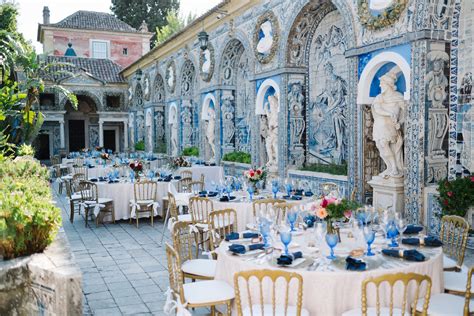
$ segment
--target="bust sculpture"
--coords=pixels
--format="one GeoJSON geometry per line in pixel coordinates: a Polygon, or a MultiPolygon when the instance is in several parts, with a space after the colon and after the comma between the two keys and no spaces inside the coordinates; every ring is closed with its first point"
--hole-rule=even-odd
{"type": "Polygon", "coordinates": [[[204,61],[203,62],[201,70],[202,70],[202,73],[207,74],[210,72],[211,62],[211,54],[209,49],[206,49],[203,54],[204,61]]]}
{"type": "Polygon", "coordinates": [[[276,95],[268,96],[268,103],[265,107],[265,114],[267,118],[267,123],[268,127],[267,132],[267,136],[265,140],[265,144],[267,155],[267,163],[266,165],[270,172],[275,172],[278,168],[277,164],[278,144],[278,98],[276,95]]]}
{"type": "Polygon", "coordinates": [[[208,110],[208,122],[206,132],[206,136],[210,149],[210,154],[209,158],[212,160],[215,156],[215,134],[216,116],[215,112],[213,108],[209,107],[208,110]]]}
{"type": "Polygon", "coordinates": [[[381,77],[380,82],[381,93],[375,99],[371,108],[374,120],[373,129],[373,138],[380,153],[380,155],[387,167],[379,176],[386,179],[391,177],[395,178],[399,178],[403,177],[403,126],[405,114],[405,102],[402,94],[396,90],[395,83],[397,79],[396,73],[391,71],[381,77]]]}
{"type": "Polygon", "coordinates": [[[260,25],[260,37],[259,41],[257,45],[257,52],[261,54],[268,54],[273,44],[273,42],[272,25],[270,21],[266,21],[260,25]]]}

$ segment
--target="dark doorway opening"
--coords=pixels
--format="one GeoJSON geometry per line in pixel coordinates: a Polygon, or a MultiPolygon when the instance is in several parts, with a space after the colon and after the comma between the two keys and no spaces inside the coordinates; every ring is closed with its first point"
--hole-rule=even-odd
{"type": "Polygon", "coordinates": [[[85,125],[84,120],[69,120],[69,151],[71,152],[75,152],[79,151],[84,148],[85,148],[85,125]]]}
{"type": "Polygon", "coordinates": [[[36,158],[39,160],[49,160],[50,158],[50,139],[49,134],[40,134],[37,139],[37,143],[36,158]]]}
{"type": "Polygon", "coordinates": [[[116,152],[116,131],[114,130],[104,130],[104,148],[116,152]]]}

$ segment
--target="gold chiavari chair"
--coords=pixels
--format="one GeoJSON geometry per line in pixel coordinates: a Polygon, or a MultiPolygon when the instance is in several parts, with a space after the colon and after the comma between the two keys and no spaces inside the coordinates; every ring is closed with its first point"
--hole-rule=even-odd
{"type": "Polygon", "coordinates": [[[469,229],[469,223],[462,217],[452,215],[450,216],[443,216],[441,221],[440,240],[443,242],[444,262],[443,266],[445,271],[459,271],[462,269],[466,248],[469,229]]]}
{"type": "Polygon", "coordinates": [[[323,182],[325,183],[320,183],[319,188],[319,192],[321,195],[328,196],[330,195],[336,197],[340,197],[340,193],[339,188],[337,184],[332,182],[323,182]]]}
{"type": "Polygon", "coordinates": [[[165,229],[168,225],[169,221],[171,221],[171,223],[180,222],[185,222],[189,224],[193,223],[192,222],[191,214],[179,214],[175,196],[170,192],[168,192],[168,205],[167,212],[165,216],[165,219],[164,224],[165,228],[162,231],[161,243],[162,245],[164,239],[165,229]]]}
{"type": "Polygon", "coordinates": [[[301,275],[297,273],[280,270],[266,270],[257,270],[243,271],[239,272],[234,275],[234,283],[237,311],[238,316],[249,315],[282,315],[309,316],[309,312],[302,307],[303,295],[303,279],[301,275]],[[296,281],[297,290],[290,291],[290,284],[296,284],[291,281],[296,281]],[[290,305],[290,293],[294,295],[294,301],[296,305],[290,305]],[[264,293],[271,293],[271,298],[264,297],[264,293]],[[281,295],[284,300],[279,300],[281,295]]]}
{"type": "Polygon", "coordinates": [[[201,182],[205,183],[205,175],[203,174],[201,174],[200,179],[201,182]]]}
{"type": "Polygon", "coordinates": [[[233,288],[223,281],[208,280],[183,284],[183,276],[181,272],[179,259],[177,251],[166,242],[166,250],[168,265],[170,290],[171,289],[174,300],[179,300],[178,305],[190,308],[205,307],[211,307],[211,315],[214,316],[216,313],[216,306],[222,305],[226,305],[226,315],[231,316],[231,303],[235,296],[233,288]]]}
{"type": "Polygon", "coordinates": [[[134,200],[131,201],[130,220],[130,224],[132,221],[133,214],[132,210],[135,210],[136,225],[137,229],[139,225],[139,215],[143,213],[149,213],[151,220],[151,225],[154,226],[154,212],[157,207],[157,202],[156,198],[157,190],[157,183],[153,181],[143,181],[139,182],[134,182],[134,200]]]}
{"type": "Polygon", "coordinates": [[[198,253],[194,254],[196,249],[198,249],[195,236],[196,233],[191,230],[188,222],[177,222],[173,224],[172,233],[173,246],[177,251],[181,264],[180,268],[183,274],[184,278],[189,278],[193,280],[199,279],[208,280],[213,279],[215,275],[216,265],[216,261],[207,259],[198,259],[198,253]]]}
{"type": "Polygon", "coordinates": [[[87,180],[88,178],[88,167],[82,166],[78,166],[80,167],[75,166],[74,168],[73,166],[73,174],[83,174],[86,178],[87,180]]]}
{"type": "Polygon", "coordinates": [[[188,193],[189,191],[189,184],[193,181],[191,177],[183,177],[185,178],[181,178],[178,182],[178,192],[183,193],[188,193]]]}
{"type": "Polygon", "coordinates": [[[258,216],[260,212],[267,212],[270,207],[274,207],[275,204],[286,203],[286,201],[282,199],[261,199],[263,200],[259,200],[253,201],[252,205],[254,220],[255,223],[258,216]]]}
{"type": "MultiPolygon", "coordinates": [[[[460,315],[467,316],[472,315],[472,311],[474,310],[474,302],[471,298],[472,274],[473,276],[474,267],[471,267],[468,272],[466,278],[462,295],[458,295],[443,293],[433,295],[430,299],[429,306],[427,312],[428,315],[460,315]]],[[[416,307],[416,312],[421,312],[425,302],[421,299],[416,307]]]]}
{"type": "Polygon", "coordinates": [[[98,226],[100,216],[109,213],[111,214],[113,223],[115,223],[115,217],[113,200],[108,198],[99,198],[98,195],[97,185],[95,183],[88,181],[81,181],[79,186],[79,190],[81,194],[81,202],[84,208],[85,214],[85,226],[88,227],[88,220],[91,210],[93,213],[95,209],[100,210],[96,216],[96,226],[98,226]]]}
{"type": "Polygon", "coordinates": [[[419,311],[421,315],[426,316],[430,299],[432,282],[430,276],[413,273],[398,273],[394,274],[387,274],[375,277],[369,277],[362,282],[362,307],[343,313],[343,316],[368,315],[417,315],[416,307],[422,301],[423,303],[419,311]],[[375,298],[375,307],[368,307],[368,297],[375,298]],[[401,308],[393,307],[398,303],[398,298],[401,298],[401,308]],[[390,298],[385,303],[381,302],[381,296],[390,298]],[[413,293],[415,289],[413,300],[409,302],[409,293],[413,293]],[[389,291],[389,296],[385,295],[381,295],[380,291],[389,291]],[[371,292],[368,296],[369,285],[376,293],[371,292]],[[398,285],[401,283],[403,287],[403,293],[398,285]],[[394,294],[397,289],[397,298],[394,294]],[[422,297],[423,288],[425,293],[422,297]]]}
{"type": "Polygon", "coordinates": [[[200,181],[191,181],[187,186],[188,189],[187,192],[188,193],[200,192],[204,190],[204,186],[205,186],[204,182],[200,181]]]}
{"type": "Polygon", "coordinates": [[[190,170],[182,170],[180,173],[181,178],[191,178],[192,180],[192,171],[190,170]]]}
{"type": "Polygon", "coordinates": [[[74,165],[80,167],[84,166],[84,159],[82,158],[75,158],[74,161],[74,165]]]}
{"type": "Polygon", "coordinates": [[[207,240],[206,236],[209,225],[208,218],[209,220],[209,215],[214,209],[213,203],[210,199],[203,197],[191,197],[189,200],[189,209],[191,216],[193,226],[197,229],[198,233],[196,236],[198,245],[204,247],[207,240]]]}
{"type": "Polygon", "coordinates": [[[211,233],[212,240],[210,244],[211,244],[212,248],[216,248],[225,237],[227,235],[233,232],[236,232],[238,228],[237,217],[237,213],[235,209],[229,208],[225,209],[213,211],[209,213],[209,230],[211,233]]]}
{"type": "Polygon", "coordinates": [[[288,211],[294,209],[296,210],[299,206],[298,204],[294,203],[282,202],[284,203],[277,203],[273,205],[275,212],[276,223],[280,224],[282,222],[286,219],[286,215],[288,211]]]}

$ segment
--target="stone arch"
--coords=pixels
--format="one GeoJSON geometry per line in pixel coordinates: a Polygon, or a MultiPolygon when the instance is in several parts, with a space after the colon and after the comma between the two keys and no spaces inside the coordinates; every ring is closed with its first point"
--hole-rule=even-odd
{"type": "MultiPolygon", "coordinates": [[[[272,79],[265,79],[267,80],[263,81],[258,91],[256,99],[255,114],[258,115],[265,115],[264,108],[265,102],[265,98],[267,93],[270,89],[274,89],[275,93],[273,94],[280,100],[281,93],[280,92],[280,87],[278,83],[272,79]]],[[[280,106],[277,111],[280,112],[280,106]]]]}
{"type": "Polygon", "coordinates": [[[207,121],[208,119],[209,121],[209,115],[208,110],[211,104],[211,102],[213,102],[214,108],[214,110],[217,105],[217,102],[215,97],[213,93],[209,93],[205,95],[202,105],[201,116],[201,120],[207,121]]]}
{"type": "Polygon", "coordinates": [[[240,59],[242,55],[246,53],[245,49],[242,43],[237,39],[231,39],[225,46],[221,56],[221,62],[219,66],[219,83],[227,85],[236,85],[237,75],[236,71],[240,59]]]}
{"type": "MultiPolygon", "coordinates": [[[[100,111],[103,109],[103,105],[99,97],[95,94],[89,91],[81,90],[73,90],[72,92],[77,96],[81,96],[81,95],[85,96],[89,98],[94,102],[96,107],[96,111],[100,111]]],[[[60,106],[60,110],[65,109],[66,104],[68,103],[68,100],[65,96],[61,101],[60,106]]]]}
{"type": "Polygon", "coordinates": [[[166,98],[165,89],[165,83],[161,74],[157,71],[153,84],[153,90],[152,99],[154,103],[162,103],[164,102],[166,98]]]}
{"type": "Polygon", "coordinates": [[[246,53],[248,58],[249,64],[249,69],[254,72],[255,63],[254,54],[252,54],[253,50],[252,46],[246,34],[239,29],[234,31],[233,37],[228,37],[226,41],[219,47],[217,56],[216,57],[216,63],[219,67],[219,73],[218,80],[222,80],[222,64],[225,50],[228,49],[228,45],[233,41],[237,40],[241,43],[244,49],[244,53],[246,53]]]}
{"type": "Polygon", "coordinates": [[[143,98],[144,97],[142,88],[140,83],[137,83],[135,87],[134,95],[133,104],[135,107],[141,107],[144,105],[143,98]]]}
{"type": "Polygon", "coordinates": [[[181,97],[188,97],[192,98],[194,94],[195,90],[196,81],[196,69],[195,65],[191,59],[187,58],[183,63],[180,73],[180,89],[181,97]]]}
{"type": "Polygon", "coordinates": [[[410,66],[404,57],[395,52],[382,52],[371,59],[364,69],[360,77],[357,92],[357,104],[372,104],[374,98],[370,96],[370,90],[372,82],[378,70],[385,65],[389,63],[393,63],[399,67],[399,72],[403,74],[406,83],[406,90],[404,93],[405,100],[409,100],[411,92],[410,86],[411,78],[411,73],[410,66]]]}

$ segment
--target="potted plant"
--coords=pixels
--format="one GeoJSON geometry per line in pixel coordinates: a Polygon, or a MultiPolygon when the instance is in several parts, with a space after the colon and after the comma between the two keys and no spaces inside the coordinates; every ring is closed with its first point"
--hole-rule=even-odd
{"type": "Polygon", "coordinates": [[[199,149],[200,148],[192,146],[194,147],[188,147],[184,148],[182,154],[183,156],[192,157],[198,157],[199,155],[199,149]]]}
{"type": "Polygon", "coordinates": [[[237,152],[231,152],[224,155],[222,159],[223,161],[234,162],[240,163],[251,164],[251,155],[248,153],[236,151],[237,152]]]}
{"type": "Polygon", "coordinates": [[[463,217],[468,216],[467,221],[472,225],[472,219],[468,217],[471,212],[474,205],[474,176],[470,176],[468,177],[464,177],[449,181],[450,180],[443,180],[438,183],[438,190],[439,194],[438,201],[442,209],[442,216],[447,215],[455,215],[463,217]]]}
{"type": "Polygon", "coordinates": [[[135,145],[135,150],[138,151],[145,151],[145,142],[142,140],[138,141],[135,145]]]}

